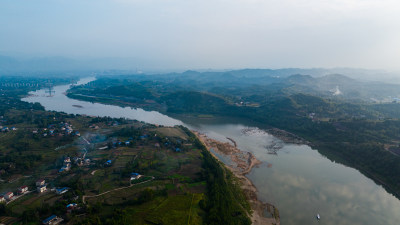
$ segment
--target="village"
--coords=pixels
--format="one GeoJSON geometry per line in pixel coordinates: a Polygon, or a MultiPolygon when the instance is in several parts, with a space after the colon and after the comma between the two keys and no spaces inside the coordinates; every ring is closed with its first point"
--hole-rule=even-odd
{"type": "MultiPolygon", "coordinates": [[[[0,203],[10,210],[12,216],[0,217],[0,222],[7,224],[17,220],[21,216],[25,218],[27,212],[39,210],[46,205],[50,206],[50,210],[38,218],[42,224],[58,224],[76,220],[76,214],[86,214],[88,205],[104,201],[125,201],[119,198],[113,200],[109,198],[105,199],[109,194],[118,195],[125,193],[139,193],[144,190],[142,185],[147,185],[154,183],[158,188],[167,186],[170,193],[182,192],[176,189],[181,182],[196,182],[195,187],[186,186],[182,191],[197,190],[194,192],[204,192],[204,183],[196,183],[198,178],[194,179],[176,174],[189,158],[182,156],[193,150],[193,146],[189,141],[184,131],[174,127],[165,127],[121,120],[117,121],[111,120],[104,121],[91,117],[79,117],[73,119],[52,123],[43,128],[38,128],[14,125],[12,126],[2,125],[4,129],[2,137],[14,137],[23,135],[40,143],[45,141],[53,146],[57,146],[60,140],[69,140],[63,145],[49,150],[54,154],[53,162],[49,161],[48,168],[36,175],[35,169],[22,176],[12,176],[6,180],[2,177],[3,186],[0,196],[0,203]],[[159,160],[166,157],[172,159],[167,163],[159,160]],[[37,179],[32,179],[40,175],[37,179]]],[[[54,121],[62,119],[54,117],[54,121]]],[[[193,174],[189,176],[198,176],[193,174]]]]}

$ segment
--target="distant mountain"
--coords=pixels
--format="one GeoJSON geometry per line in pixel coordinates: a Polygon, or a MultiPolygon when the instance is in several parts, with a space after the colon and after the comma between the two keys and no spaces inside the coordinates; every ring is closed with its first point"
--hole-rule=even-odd
{"type": "Polygon", "coordinates": [[[320,77],[312,77],[308,75],[297,75],[299,74],[290,76],[283,81],[292,85],[284,90],[290,94],[295,94],[299,93],[308,94],[324,97],[346,99],[351,100],[374,101],[390,101],[394,98],[400,97],[400,85],[396,84],[390,84],[381,82],[361,81],[353,79],[341,74],[331,74],[320,77]]]}

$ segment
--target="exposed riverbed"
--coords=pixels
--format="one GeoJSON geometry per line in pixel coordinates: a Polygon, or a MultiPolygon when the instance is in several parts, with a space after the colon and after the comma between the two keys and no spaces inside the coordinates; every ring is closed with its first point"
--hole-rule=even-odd
{"type": "MultiPolygon", "coordinates": [[[[54,87],[55,93],[53,97],[46,97],[45,90],[39,90],[23,100],[29,102],[40,102],[47,110],[62,111],[68,113],[98,116],[124,117],[155,124],[170,125],[184,125],[205,134],[210,138],[223,142],[235,143],[240,150],[252,153],[262,163],[253,169],[246,175],[254,184],[258,191],[258,197],[265,202],[269,202],[275,205],[279,210],[281,224],[289,225],[306,224],[318,224],[315,216],[318,212],[321,216],[320,224],[352,224],[373,224],[398,225],[400,220],[400,201],[371,180],[356,170],[331,161],[320,154],[307,145],[289,144],[261,130],[247,124],[233,123],[228,123],[224,120],[216,121],[212,124],[203,123],[202,120],[196,120],[183,122],[154,111],[148,111],[137,109],[93,103],[70,99],[63,94],[67,91],[70,85],[63,85],[54,87]]],[[[94,77],[80,80],[81,84],[94,79],[94,77]]]]}

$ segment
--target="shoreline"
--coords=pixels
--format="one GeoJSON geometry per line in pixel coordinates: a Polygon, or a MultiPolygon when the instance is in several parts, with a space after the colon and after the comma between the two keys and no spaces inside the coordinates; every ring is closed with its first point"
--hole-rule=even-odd
{"type": "MultiPolygon", "coordinates": [[[[241,188],[246,196],[247,199],[250,204],[252,210],[252,214],[248,216],[251,220],[253,225],[276,225],[280,224],[279,216],[279,212],[277,208],[271,204],[265,203],[258,199],[257,194],[257,189],[253,183],[246,176],[254,167],[260,165],[262,162],[257,159],[252,153],[242,151],[228,142],[224,143],[210,138],[205,135],[200,133],[196,131],[192,131],[197,137],[206,147],[210,154],[219,161],[221,162],[221,159],[216,156],[210,149],[213,149],[214,152],[230,159],[234,164],[224,164],[239,180],[241,184],[241,188]],[[270,218],[264,217],[264,212],[267,211],[273,216],[270,218]]],[[[236,143],[229,139],[232,143],[236,143]]]]}

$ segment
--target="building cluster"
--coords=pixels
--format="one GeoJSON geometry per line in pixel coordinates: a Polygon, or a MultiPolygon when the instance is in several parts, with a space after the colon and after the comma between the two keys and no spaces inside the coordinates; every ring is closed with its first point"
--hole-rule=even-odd
{"type": "Polygon", "coordinates": [[[0,125],[0,132],[7,133],[5,132],[13,131],[17,130],[17,128],[15,127],[8,128],[10,127],[0,125]]]}
{"type": "Polygon", "coordinates": [[[74,164],[78,166],[89,166],[91,162],[91,160],[87,158],[85,158],[86,154],[84,154],[83,157],[73,157],[72,160],[72,162],[70,157],[66,157],[63,162],[63,166],[61,167],[59,171],[60,173],[69,171],[71,168],[72,164],[74,164]]]}
{"type": "MultiPolygon", "coordinates": [[[[25,185],[20,187],[19,187],[16,192],[16,194],[13,193],[15,192],[8,192],[0,196],[0,203],[6,203],[16,199],[23,195],[24,195],[31,192],[30,190],[29,192],[29,187],[25,185]]],[[[43,179],[39,179],[41,180],[36,181],[36,189],[38,193],[42,193],[46,191],[47,190],[45,180],[43,179]]]]}
{"type": "Polygon", "coordinates": [[[0,196],[0,203],[4,203],[9,202],[16,199],[21,196],[27,193],[29,193],[28,188],[29,190],[28,186],[22,186],[18,188],[16,193],[18,194],[16,195],[15,196],[14,192],[8,192],[0,196]]]}
{"type": "Polygon", "coordinates": [[[83,157],[74,157],[73,160],[74,164],[78,166],[89,166],[91,162],[91,160],[87,158],[85,158],[85,154],[83,157]]]}
{"type": "Polygon", "coordinates": [[[114,138],[109,142],[107,147],[103,148],[105,147],[99,148],[99,150],[103,150],[109,148],[116,148],[126,146],[130,146],[134,144],[134,142],[133,137],[131,137],[126,140],[122,140],[115,138],[114,138]]]}
{"type": "MultiPolygon", "coordinates": [[[[47,218],[42,221],[42,224],[47,225],[55,225],[60,223],[64,221],[64,219],[60,217],[55,215],[51,215],[51,216],[47,218]]],[[[66,212],[69,213],[70,213],[75,210],[78,209],[78,204],[74,203],[71,203],[66,206],[66,212]]]]}
{"type": "MultiPolygon", "coordinates": [[[[185,146],[191,146],[191,144],[188,144],[190,145],[184,143],[184,140],[179,139],[179,138],[171,140],[168,138],[166,138],[162,140],[164,144],[164,146],[171,149],[176,152],[181,152],[185,149],[182,148],[185,146]]],[[[160,146],[157,142],[155,146],[155,147],[159,147],[160,146]]]]}
{"type": "MultiPolygon", "coordinates": [[[[14,200],[28,193],[30,193],[33,191],[29,191],[29,187],[25,185],[18,188],[15,196],[14,192],[8,192],[2,195],[0,195],[0,203],[6,203],[14,200]]],[[[36,189],[38,193],[43,193],[47,191],[47,185],[44,179],[40,179],[36,181],[35,186],[36,184],[36,189]]],[[[60,188],[55,188],[55,192],[60,195],[65,193],[70,189],[67,187],[62,187],[60,188]]]]}
{"type": "Polygon", "coordinates": [[[62,122],[58,124],[52,124],[47,127],[48,128],[39,129],[35,129],[31,132],[34,134],[40,134],[44,137],[51,136],[80,136],[80,132],[76,130],[74,130],[72,125],[68,123],[64,122],[62,122]]]}
{"type": "Polygon", "coordinates": [[[71,161],[70,157],[66,157],[63,162],[63,165],[59,171],[60,173],[62,172],[69,171],[71,168],[71,161]]]}
{"type": "Polygon", "coordinates": [[[36,188],[38,193],[42,193],[47,191],[47,186],[44,179],[40,179],[36,181],[36,188]]]}

